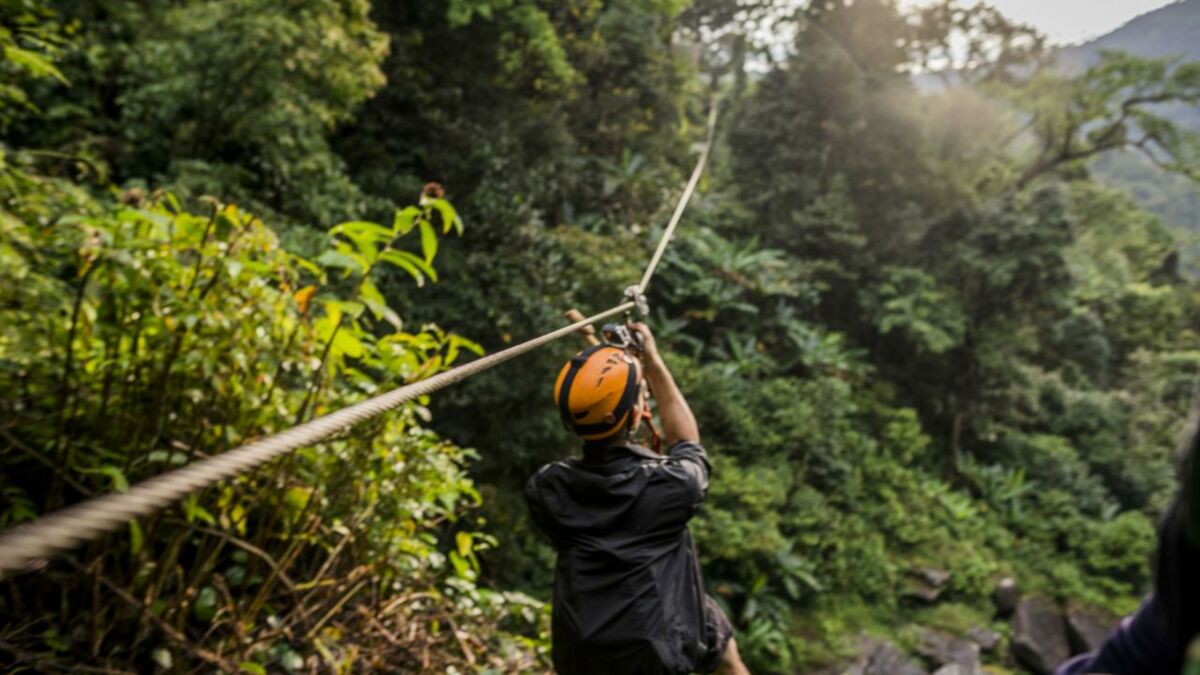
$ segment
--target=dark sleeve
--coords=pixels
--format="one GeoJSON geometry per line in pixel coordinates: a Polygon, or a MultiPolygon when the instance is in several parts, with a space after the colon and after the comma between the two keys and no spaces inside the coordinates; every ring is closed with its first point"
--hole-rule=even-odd
{"type": "Polygon", "coordinates": [[[700,444],[690,441],[680,441],[668,450],[666,468],[677,476],[687,495],[688,502],[694,507],[699,505],[706,497],[709,480],[711,473],[711,466],[707,458],[706,452],[700,444]]]}
{"type": "Polygon", "coordinates": [[[1159,526],[1158,545],[1155,555],[1154,587],[1157,609],[1166,635],[1176,653],[1174,663],[1178,662],[1182,668],[1183,653],[1194,636],[1200,633],[1200,610],[1197,606],[1197,600],[1200,596],[1200,577],[1195,573],[1200,567],[1200,548],[1193,544],[1188,533],[1189,526],[1186,500],[1187,492],[1187,487],[1168,509],[1159,526]]]}
{"type": "Polygon", "coordinates": [[[555,529],[554,521],[550,516],[541,497],[540,484],[544,473],[550,469],[551,465],[546,465],[528,479],[524,489],[526,501],[532,521],[540,531],[554,542],[555,538],[555,529]]]}
{"type": "Polygon", "coordinates": [[[1123,620],[1120,626],[1101,646],[1098,652],[1077,657],[1059,667],[1055,675],[1081,675],[1085,673],[1109,673],[1113,675],[1137,675],[1153,673],[1178,673],[1182,665],[1178,649],[1170,640],[1156,599],[1152,593],[1135,614],[1123,620]]]}
{"type": "Polygon", "coordinates": [[[1184,460],[1182,473],[1183,483],[1180,498],[1182,514],[1183,530],[1189,545],[1194,548],[1200,548],[1200,433],[1196,433],[1184,460]]]}
{"type": "Polygon", "coordinates": [[[710,468],[704,449],[698,443],[683,441],[672,446],[666,455],[666,459],[654,463],[649,485],[652,502],[648,506],[652,529],[667,532],[675,532],[686,526],[706,497],[710,468]]]}

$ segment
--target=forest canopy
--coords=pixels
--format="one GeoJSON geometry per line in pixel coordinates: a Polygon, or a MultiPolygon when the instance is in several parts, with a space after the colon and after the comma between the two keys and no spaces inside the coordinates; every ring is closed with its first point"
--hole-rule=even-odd
{"type": "MultiPolygon", "coordinates": [[[[986,5],[940,0],[904,11],[892,0],[453,0],[445,3],[354,0],[0,0],[0,525],[6,528],[264,436],[564,325],[564,309],[605,310],[636,282],[692,168],[712,99],[720,115],[709,169],[649,292],[649,323],[697,417],[714,469],[706,504],[692,524],[708,590],[734,622],[743,656],[754,673],[841,672],[869,645],[886,644],[933,671],[927,636],[996,635],[981,657],[992,673],[1047,672],[1018,648],[1022,632],[993,601],[1002,579],[1045,605],[1119,616],[1148,591],[1156,522],[1176,490],[1175,448],[1200,370],[1200,286],[1182,261],[1191,241],[1094,171],[1135,154],[1175,176],[1189,200],[1200,177],[1200,138],[1168,111],[1200,104],[1200,63],[1107,50],[1088,68],[1060,69],[1045,36],[986,5]]],[[[0,580],[0,663],[24,671],[169,672],[547,672],[553,551],[531,526],[520,490],[537,467],[578,450],[550,400],[557,369],[583,344],[568,339],[217,486],[16,578],[0,580]]]]}

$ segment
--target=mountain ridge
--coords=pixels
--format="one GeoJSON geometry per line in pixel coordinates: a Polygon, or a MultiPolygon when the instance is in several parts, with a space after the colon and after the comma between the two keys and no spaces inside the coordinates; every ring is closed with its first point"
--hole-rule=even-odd
{"type": "Polygon", "coordinates": [[[1180,56],[1188,60],[1200,60],[1200,4],[1200,0],[1178,0],[1178,1],[1140,15],[1111,31],[1094,39],[1075,45],[1061,47],[1058,52],[1060,65],[1073,66],[1086,66],[1097,60],[1102,50],[1124,50],[1147,58],[1159,58],[1180,56]]]}

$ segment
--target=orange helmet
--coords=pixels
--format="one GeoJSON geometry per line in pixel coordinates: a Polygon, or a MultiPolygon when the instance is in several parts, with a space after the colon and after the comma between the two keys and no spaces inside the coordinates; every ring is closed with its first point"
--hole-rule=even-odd
{"type": "Polygon", "coordinates": [[[585,440],[599,440],[611,436],[626,426],[639,391],[640,373],[636,360],[624,350],[608,345],[596,345],[582,351],[564,365],[556,381],[554,395],[564,425],[585,440]]]}

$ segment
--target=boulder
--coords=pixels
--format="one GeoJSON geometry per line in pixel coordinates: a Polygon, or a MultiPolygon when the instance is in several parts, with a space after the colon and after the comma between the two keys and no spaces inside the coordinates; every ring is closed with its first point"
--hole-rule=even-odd
{"type": "Polygon", "coordinates": [[[942,589],[932,587],[919,580],[910,578],[906,584],[905,595],[914,598],[928,604],[933,604],[938,601],[942,593],[942,589]]]}
{"type": "Polygon", "coordinates": [[[955,665],[959,667],[963,675],[981,675],[980,650],[979,646],[968,640],[961,639],[947,633],[931,630],[925,630],[920,633],[917,643],[916,651],[936,667],[955,665]]]}
{"type": "Polygon", "coordinates": [[[1072,602],[1068,606],[1066,615],[1067,621],[1068,640],[1073,654],[1097,651],[1104,641],[1119,625],[1120,619],[1106,610],[1076,602],[1072,602]]]}
{"type": "Polygon", "coordinates": [[[932,675],[976,675],[976,673],[982,673],[981,670],[970,671],[965,669],[959,664],[952,663],[944,666],[935,671],[932,675]]]}
{"type": "Polygon", "coordinates": [[[999,579],[993,593],[993,601],[998,615],[1006,617],[1012,614],[1016,608],[1020,595],[1018,586],[1016,580],[1011,577],[1006,577],[999,579]]]}
{"type": "Polygon", "coordinates": [[[1055,668],[1071,656],[1064,620],[1057,607],[1048,601],[1038,597],[1027,597],[1020,600],[1016,608],[1013,623],[1012,655],[1017,662],[1037,675],[1052,675],[1055,668]]]}
{"type": "Polygon", "coordinates": [[[999,633],[983,627],[977,626],[968,631],[967,637],[980,647],[983,652],[990,652],[996,648],[1001,638],[999,633]]]}
{"type": "Polygon", "coordinates": [[[923,568],[916,571],[915,575],[930,585],[937,588],[944,588],[949,581],[951,577],[950,573],[944,570],[933,568],[923,568]]]}
{"type": "Polygon", "coordinates": [[[921,568],[909,571],[907,582],[907,594],[931,604],[937,601],[950,579],[950,573],[936,568],[921,568]]]}
{"type": "Polygon", "coordinates": [[[888,642],[876,640],[865,636],[862,641],[859,659],[843,672],[843,675],[929,675],[920,666],[894,645],[888,642]]]}

